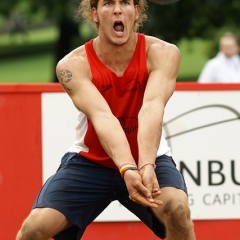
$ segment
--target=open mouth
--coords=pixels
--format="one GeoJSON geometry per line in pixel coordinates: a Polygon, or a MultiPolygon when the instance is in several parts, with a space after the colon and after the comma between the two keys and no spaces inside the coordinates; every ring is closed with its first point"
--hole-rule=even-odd
{"type": "Polygon", "coordinates": [[[123,32],[124,30],[124,26],[122,22],[121,21],[117,21],[115,22],[113,27],[116,32],[123,32]]]}

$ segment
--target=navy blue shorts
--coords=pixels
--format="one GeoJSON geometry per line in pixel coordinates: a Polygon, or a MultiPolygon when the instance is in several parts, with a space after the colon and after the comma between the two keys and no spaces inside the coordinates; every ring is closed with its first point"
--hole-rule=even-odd
{"type": "MultiPolygon", "coordinates": [[[[104,167],[85,158],[76,153],[66,153],[63,157],[58,171],[46,181],[34,203],[33,208],[40,208],[44,207],[56,209],[65,215],[75,226],[62,232],[53,238],[57,240],[77,240],[81,238],[86,228],[112,201],[117,200],[124,206],[133,213],[153,231],[159,238],[165,238],[165,226],[157,220],[148,208],[134,202],[129,199],[129,195],[124,181],[121,177],[118,170],[104,167]]],[[[156,174],[161,188],[169,186],[181,189],[187,193],[185,182],[182,175],[177,169],[172,157],[164,155],[156,159],[156,174]]]]}

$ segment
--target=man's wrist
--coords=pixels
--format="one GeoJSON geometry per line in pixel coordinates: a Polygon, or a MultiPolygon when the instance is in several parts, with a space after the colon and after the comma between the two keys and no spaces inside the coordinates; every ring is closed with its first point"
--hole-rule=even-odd
{"type": "Polygon", "coordinates": [[[152,165],[154,168],[155,169],[156,168],[156,164],[151,162],[145,162],[147,163],[143,163],[138,169],[138,171],[139,171],[144,168],[144,167],[148,165],[152,165]]]}
{"type": "Polygon", "coordinates": [[[119,171],[122,178],[124,178],[124,175],[127,170],[138,170],[137,165],[133,163],[123,163],[125,164],[121,164],[119,167],[119,171]]]}

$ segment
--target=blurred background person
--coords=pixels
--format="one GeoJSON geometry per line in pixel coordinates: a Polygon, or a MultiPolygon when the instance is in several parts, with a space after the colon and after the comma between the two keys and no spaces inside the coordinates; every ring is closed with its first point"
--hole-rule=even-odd
{"type": "Polygon", "coordinates": [[[239,47],[239,43],[237,38],[232,32],[227,32],[220,38],[219,43],[219,51],[217,55],[213,58],[207,61],[207,62],[202,70],[198,79],[198,83],[209,83],[213,82],[228,83],[240,83],[240,66],[239,47]]]}

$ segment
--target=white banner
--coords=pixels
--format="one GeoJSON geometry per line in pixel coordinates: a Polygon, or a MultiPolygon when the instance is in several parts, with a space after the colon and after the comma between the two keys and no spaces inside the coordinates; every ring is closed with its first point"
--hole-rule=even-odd
{"type": "MultiPolygon", "coordinates": [[[[193,219],[240,219],[240,213],[240,145],[240,91],[176,91],[167,105],[165,112],[163,133],[172,149],[173,156],[178,168],[183,174],[188,187],[189,197],[189,203],[191,210],[193,219]]],[[[75,133],[74,129],[77,123],[77,112],[66,93],[44,93],[42,96],[42,122],[43,166],[43,182],[56,171],[62,156],[74,141],[75,137],[75,133]]],[[[110,205],[98,218],[97,221],[134,221],[138,219],[117,202],[110,205]]]]}
{"type": "Polygon", "coordinates": [[[191,209],[193,219],[235,219],[240,218],[240,153],[239,149],[240,141],[240,91],[176,91],[166,107],[164,122],[164,133],[169,145],[171,146],[173,155],[178,167],[183,174],[187,183],[189,194],[189,202],[191,209]]]}

